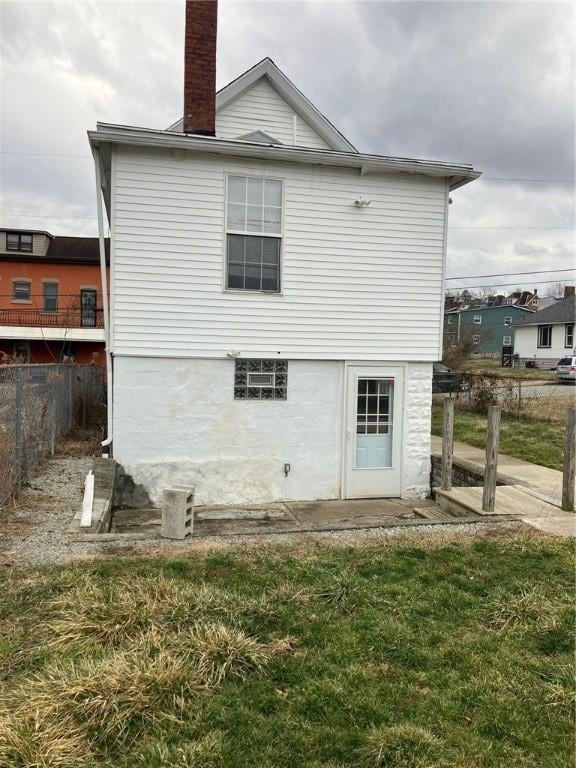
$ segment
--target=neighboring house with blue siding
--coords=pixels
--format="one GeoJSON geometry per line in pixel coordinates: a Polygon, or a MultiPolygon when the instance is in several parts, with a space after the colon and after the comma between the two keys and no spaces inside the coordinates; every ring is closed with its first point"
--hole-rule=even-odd
{"type": "Polygon", "coordinates": [[[504,347],[514,346],[514,324],[535,313],[532,309],[511,305],[500,306],[481,306],[450,310],[444,314],[444,345],[454,346],[471,342],[472,348],[471,354],[489,357],[500,357],[504,347]]]}

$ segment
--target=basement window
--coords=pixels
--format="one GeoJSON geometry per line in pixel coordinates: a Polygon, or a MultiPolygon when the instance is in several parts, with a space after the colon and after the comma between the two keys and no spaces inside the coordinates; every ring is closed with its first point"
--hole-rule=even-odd
{"type": "Polygon", "coordinates": [[[234,399],[249,400],[287,400],[288,361],[284,360],[250,360],[236,359],[235,364],[234,387],[234,399]]]}

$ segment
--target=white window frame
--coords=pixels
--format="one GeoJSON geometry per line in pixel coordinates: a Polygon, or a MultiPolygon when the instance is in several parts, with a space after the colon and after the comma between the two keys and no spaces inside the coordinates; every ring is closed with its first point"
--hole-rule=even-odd
{"type": "Polygon", "coordinates": [[[478,345],[480,342],[480,335],[473,335],[472,337],[472,341],[474,345],[478,345]]]}
{"type": "Polygon", "coordinates": [[[550,349],[552,346],[552,334],[553,326],[550,324],[543,324],[537,326],[537,348],[544,349],[550,349]],[[549,329],[549,344],[541,344],[541,334],[545,329],[549,329]]]}
{"type": "Polygon", "coordinates": [[[249,174],[233,171],[225,173],[224,227],[224,256],[223,279],[223,292],[227,293],[272,296],[281,296],[283,292],[284,232],[285,211],[286,183],[285,179],[281,177],[249,174]],[[280,212],[281,218],[279,234],[275,233],[251,232],[228,228],[229,182],[231,177],[238,177],[268,181],[278,181],[281,185],[281,201],[280,212]],[[228,287],[228,235],[236,235],[248,237],[267,237],[279,240],[279,258],[278,271],[279,285],[278,290],[270,290],[235,288],[228,287]]]}
{"type": "Polygon", "coordinates": [[[574,348],[574,323],[565,323],[565,331],[564,344],[565,348],[570,349],[574,348]]]}
{"type": "Polygon", "coordinates": [[[511,326],[513,318],[510,316],[505,316],[504,319],[504,325],[507,326],[511,326]]]}
{"type": "Polygon", "coordinates": [[[475,324],[480,325],[482,322],[482,316],[480,315],[474,315],[473,318],[473,324],[475,324]]]}
{"type": "Polygon", "coordinates": [[[511,346],[512,344],[512,337],[510,336],[503,336],[503,346],[511,346]]]}

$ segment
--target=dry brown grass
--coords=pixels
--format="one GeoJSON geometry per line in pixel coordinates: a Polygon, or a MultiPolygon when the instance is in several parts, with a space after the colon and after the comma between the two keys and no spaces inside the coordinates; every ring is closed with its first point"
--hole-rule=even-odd
{"type": "Polygon", "coordinates": [[[6,711],[0,712],[0,765],[4,768],[91,768],[94,763],[89,743],[83,730],[75,725],[71,719],[60,714],[56,716],[31,709],[22,712],[14,713],[6,711]]]}
{"type": "Polygon", "coordinates": [[[194,659],[202,681],[209,686],[217,685],[227,678],[233,677],[245,679],[252,673],[259,673],[266,667],[274,654],[275,646],[262,643],[249,636],[239,629],[229,627],[220,623],[198,625],[192,633],[185,638],[185,643],[189,653],[194,659]]]}
{"type": "Polygon", "coordinates": [[[16,714],[24,717],[29,710],[37,712],[42,719],[50,722],[63,715],[81,728],[110,743],[122,741],[128,731],[164,719],[176,719],[191,703],[202,687],[193,667],[185,659],[167,651],[160,653],[153,659],[140,652],[128,651],[114,654],[102,660],[73,661],[49,666],[41,673],[33,676],[16,688],[11,697],[14,701],[16,714]]]}
{"type": "Polygon", "coordinates": [[[367,735],[365,745],[362,753],[365,761],[362,765],[380,768],[425,768],[437,764],[435,757],[439,751],[440,743],[439,739],[427,729],[408,723],[385,727],[375,728],[367,735]]]}
{"type": "Polygon", "coordinates": [[[53,644],[72,645],[99,644],[109,647],[115,647],[127,641],[133,641],[151,629],[171,625],[171,630],[181,625],[194,622],[206,614],[228,616],[233,615],[237,601],[231,593],[214,587],[185,585],[163,576],[149,580],[136,580],[118,579],[109,585],[82,584],[51,600],[49,610],[57,615],[47,626],[53,644]]]}
{"type": "Polygon", "coordinates": [[[565,605],[556,600],[552,600],[539,588],[527,589],[523,588],[516,593],[506,593],[495,597],[490,604],[490,611],[489,625],[496,630],[503,630],[513,627],[524,629],[528,628],[549,629],[556,625],[560,612],[565,605]]]}

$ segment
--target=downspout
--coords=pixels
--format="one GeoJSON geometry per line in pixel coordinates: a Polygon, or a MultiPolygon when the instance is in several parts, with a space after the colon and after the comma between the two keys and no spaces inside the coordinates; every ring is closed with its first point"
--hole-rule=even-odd
{"type": "Polygon", "coordinates": [[[112,418],[113,406],[113,380],[112,359],[110,345],[110,331],[107,272],[103,217],[100,159],[100,154],[98,146],[93,146],[92,150],[95,167],[97,214],[100,263],[104,326],[107,379],[107,436],[101,443],[104,455],[110,455],[110,448],[113,438],[113,422],[112,418]]]}

